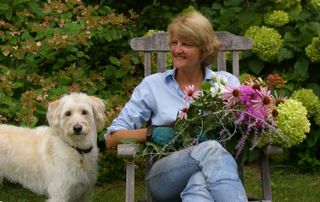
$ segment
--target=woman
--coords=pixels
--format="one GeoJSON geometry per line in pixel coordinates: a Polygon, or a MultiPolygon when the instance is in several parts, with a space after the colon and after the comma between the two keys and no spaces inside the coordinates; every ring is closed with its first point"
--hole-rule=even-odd
{"type": "MultiPolygon", "coordinates": [[[[213,76],[222,77],[230,84],[239,86],[239,79],[226,72],[214,72],[207,67],[213,62],[220,46],[209,21],[204,16],[197,12],[192,12],[175,18],[168,26],[169,43],[173,64],[173,69],[151,75],[145,78],[135,89],[131,98],[119,115],[111,124],[106,135],[106,144],[108,148],[114,147],[124,139],[131,139],[143,142],[148,138],[160,145],[164,145],[171,141],[175,134],[173,129],[165,126],[170,125],[175,121],[179,110],[183,109],[188,103],[183,97],[183,92],[187,86],[193,85],[197,91],[203,82],[211,81],[213,76]],[[145,122],[151,122],[152,125],[161,127],[151,127],[154,129],[141,128],[145,122]]],[[[152,167],[146,178],[148,189],[152,197],[156,201],[172,202],[176,201],[193,202],[220,201],[236,202],[247,201],[247,197],[238,175],[236,162],[228,152],[216,141],[206,141],[197,145],[174,153],[157,161],[152,167]]]]}

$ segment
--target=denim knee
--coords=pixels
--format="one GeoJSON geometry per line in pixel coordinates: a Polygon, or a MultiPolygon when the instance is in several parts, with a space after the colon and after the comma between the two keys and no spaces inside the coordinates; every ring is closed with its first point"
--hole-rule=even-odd
{"type": "Polygon", "coordinates": [[[198,161],[199,161],[199,165],[205,177],[208,179],[208,183],[214,183],[220,180],[239,180],[238,171],[236,162],[232,156],[220,143],[216,141],[211,140],[203,142],[194,148],[191,153],[191,157],[198,161]]]}

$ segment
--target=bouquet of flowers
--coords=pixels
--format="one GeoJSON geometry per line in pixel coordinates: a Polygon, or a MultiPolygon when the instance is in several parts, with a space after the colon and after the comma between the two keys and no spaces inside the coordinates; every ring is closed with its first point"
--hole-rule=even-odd
{"type": "Polygon", "coordinates": [[[260,78],[253,77],[247,75],[243,80],[241,86],[228,86],[222,78],[214,78],[213,82],[203,84],[200,91],[194,90],[194,86],[189,86],[184,92],[185,99],[192,99],[191,103],[179,112],[177,121],[175,125],[176,132],[181,142],[182,148],[197,144],[202,141],[210,139],[215,139],[235,152],[236,156],[240,154],[246,144],[249,142],[251,151],[256,146],[261,147],[267,144],[275,144],[283,147],[288,148],[301,142],[310,130],[310,123],[307,117],[307,111],[300,101],[288,99],[277,94],[284,86],[285,82],[279,74],[270,74],[266,83],[260,78]]]}

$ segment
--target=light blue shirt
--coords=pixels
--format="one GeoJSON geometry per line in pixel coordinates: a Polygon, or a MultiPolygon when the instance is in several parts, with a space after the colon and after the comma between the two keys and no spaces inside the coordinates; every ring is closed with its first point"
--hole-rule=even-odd
{"type": "MultiPolygon", "coordinates": [[[[117,118],[113,120],[112,124],[108,129],[105,138],[112,132],[125,129],[128,130],[141,128],[143,124],[150,121],[152,125],[169,125],[175,122],[177,117],[178,112],[190,103],[183,98],[183,93],[174,77],[176,70],[175,68],[162,73],[156,73],[145,77],[142,81],[134,90],[131,98],[124,107],[117,118]]],[[[237,86],[240,84],[238,78],[227,72],[223,71],[215,72],[208,68],[205,68],[205,78],[204,82],[211,81],[213,77],[223,78],[228,84],[237,86]]]]}

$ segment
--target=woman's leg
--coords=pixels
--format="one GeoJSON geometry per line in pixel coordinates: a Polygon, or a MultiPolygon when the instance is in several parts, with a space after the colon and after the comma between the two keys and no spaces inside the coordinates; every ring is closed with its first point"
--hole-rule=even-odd
{"type": "Polygon", "coordinates": [[[201,193],[199,194],[195,192],[188,192],[188,190],[198,190],[196,188],[201,181],[196,173],[201,171],[202,175],[206,180],[206,186],[212,197],[212,201],[223,202],[238,202],[247,201],[247,196],[238,175],[237,164],[230,154],[216,141],[207,141],[198,145],[172,154],[156,162],[152,167],[146,178],[146,182],[150,193],[154,200],[158,202],[164,201],[169,202],[181,201],[179,194],[184,190],[181,196],[188,196],[188,200],[193,198],[199,197],[203,194],[202,190],[205,186],[201,187],[201,193]]]}
{"type": "Polygon", "coordinates": [[[201,171],[197,171],[199,172],[194,173],[189,180],[186,187],[182,193],[181,194],[181,198],[183,202],[213,202],[214,200],[209,190],[208,190],[206,178],[205,177],[201,171]]]}
{"type": "Polygon", "coordinates": [[[199,171],[199,162],[190,156],[191,148],[187,148],[187,149],[176,152],[156,162],[155,163],[150,170],[146,178],[146,183],[151,196],[157,202],[170,202],[181,201],[180,197],[180,193],[182,192],[191,176],[195,173],[199,171]]]}
{"type": "Polygon", "coordinates": [[[198,161],[202,173],[206,179],[208,189],[213,197],[214,201],[221,202],[240,202],[247,201],[246,193],[240,179],[238,175],[237,164],[233,158],[218,142],[214,141],[207,141],[200,144],[191,151],[191,157],[198,161]]]}

